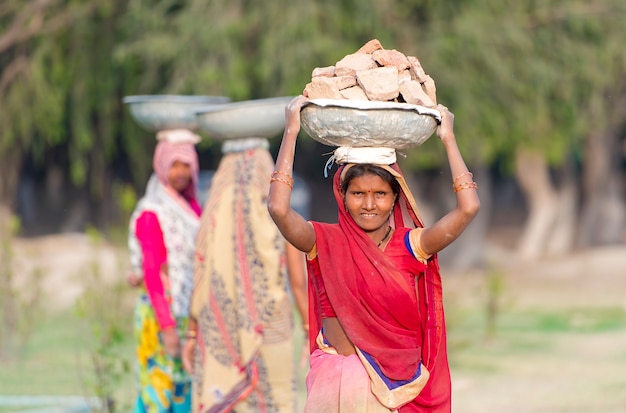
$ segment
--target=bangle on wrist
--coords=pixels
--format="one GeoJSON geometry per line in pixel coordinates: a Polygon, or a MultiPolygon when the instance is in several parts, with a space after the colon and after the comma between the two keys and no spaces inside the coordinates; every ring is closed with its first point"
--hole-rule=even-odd
{"type": "Polygon", "coordinates": [[[285,184],[289,186],[291,190],[292,188],[293,190],[293,184],[288,180],[278,177],[273,177],[270,179],[270,183],[276,182],[280,182],[285,184]]]}
{"type": "Polygon", "coordinates": [[[473,181],[468,181],[470,182],[465,182],[460,184],[453,187],[455,193],[465,189],[477,189],[477,183],[473,181]]]}
{"type": "Polygon", "coordinates": [[[455,187],[457,182],[462,178],[466,176],[468,176],[470,179],[473,178],[473,174],[470,172],[465,172],[456,177],[453,181],[452,186],[455,187]]]}
{"type": "Polygon", "coordinates": [[[271,176],[270,183],[273,182],[281,182],[287,185],[291,188],[293,188],[294,180],[292,176],[289,173],[277,170],[274,170],[271,176]]]}

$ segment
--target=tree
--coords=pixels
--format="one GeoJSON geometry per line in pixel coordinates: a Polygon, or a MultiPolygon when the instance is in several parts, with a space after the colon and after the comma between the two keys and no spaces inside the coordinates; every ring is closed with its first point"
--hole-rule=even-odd
{"type": "MultiPolygon", "coordinates": [[[[12,206],[19,174],[25,159],[50,176],[53,169],[62,171],[78,195],[77,210],[96,211],[87,218],[102,228],[115,219],[117,189],[130,182],[141,191],[149,173],[154,136],[136,127],[120,100],[126,94],[217,94],[239,100],[298,94],[309,80],[313,67],[331,65],[372,38],[378,38],[384,45],[418,57],[437,82],[439,99],[456,112],[460,146],[476,176],[487,176],[492,164],[504,165],[504,171],[515,175],[526,196],[530,214],[520,248],[530,258],[544,251],[565,251],[572,247],[573,226],[580,222],[580,245],[612,242],[620,231],[624,207],[618,181],[621,156],[617,149],[623,129],[624,89],[623,6],[619,0],[523,2],[500,0],[443,1],[415,0],[349,0],[296,3],[285,0],[268,0],[261,5],[247,0],[147,0],[135,1],[113,0],[5,0],[0,7],[0,120],[4,126],[0,142],[1,175],[0,204],[12,206]],[[557,201],[571,208],[552,207],[557,201]],[[610,153],[613,161],[603,163],[610,153]]],[[[442,170],[445,161],[438,145],[428,143],[413,152],[404,173],[417,173],[425,188],[442,175],[429,175],[428,170],[442,170]]],[[[488,179],[480,178],[483,220],[472,239],[484,236],[489,217],[488,202],[490,191],[488,179]]],[[[436,202],[451,202],[449,191],[436,202]]],[[[310,156],[298,166],[309,169],[310,156]]]]}
{"type": "Polygon", "coordinates": [[[67,28],[74,22],[94,12],[95,3],[75,2],[68,8],[63,0],[39,0],[28,2],[16,0],[6,0],[0,7],[0,65],[2,72],[0,79],[0,121],[3,125],[0,142],[0,160],[3,166],[0,176],[0,207],[6,215],[13,205],[17,183],[24,156],[33,148],[34,156],[41,156],[41,144],[59,141],[60,111],[60,96],[44,69],[46,61],[50,56],[50,48],[42,39],[46,36],[57,33],[67,28]]]}
{"type": "MultiPolygon", "coordinates": [[[[73,229],[78,229],[92,219],[102,227],[114,212],[116,173],[124,174],[126,162],[149,167],[149,160],[141,156],[132,159],[134,154],[145,152],[145,135],[137,134],[137,128],[125,114],[121,101],[123,89],[134,82],[140,65],[132,59],[121,61],[112,58],[113,51],[123,33],[117,26],[120,16],[125,13],[126,2],[121,0],[39,0],[31,2],[9,1],[0,6],[0,17],[5,29],[0,37],[0,67],[4,68],[0,84],[0,120],[4,126],[0,143],[0,159],[6,167],[1,170],[0,201],[6,211],[14,208],[17,182],[24,162],[28,161],[47,174],[58,169],[63,179],[72,183],[59,188],[65,201],[59,211],[69,208],[71,212],[59,217],[56,229],[63,229],[63,221],[73,229]],[[111,167],[115,159],[118,165],[111,167]]],[[[54,216],[54,204],[46,211],[54,216]]]]}
{"type": "MultiPolygon", "coordinates": [[[[463,134],[475,137],[471,144],[482,160],[490,164],[496,158],[507,159],[528,201],[529,214],[519,247],[522,256],[529,259],[536,258],[548,251],[567,251],[573,247],[572,237],[566,235],[576,233],[574,227],[580,219],[577,209],[563,209],[562,205],[577,205],[579,180],[575,173],[582,165],[571,165],[574,160],[582,160],[584,173],[598,172],[603,179],[613,176],[623,176],[614,159],[603,172],[586,148],[601,146],[603,154],[614,153],[617,134],[620,130],[618,113],[624,113],[618,98],[608,99],[609,93],[617,96],[624,91],[611,85],[620,84],[625,72],[623,48],[617,46],[625,34],[620,22],[626,10],[621,1],[572,2],[555,1],[530,3],[509,1],[477,0],[457,4],[453,14],[449,8],[454,2],[441,2],[429,25],[428,58],[438,76],[439,85],[445,84],[444,98],[456,107],[463,134]],[[449,67],[462,67],[464,75],[445,69],[449,67]],[[602,62],[603,69],[598,71],[597,62],[602,62]],[[566,234],[556,238],[554,234],[566,234]]],[[[610,185],[613,191],[601,190],[594,184],[588,184],[582,207],[596,209],[610,198],[617,216],[623,217],[625,208],[617,190],[618,185],[610,185]],[[591,188],[597,201],[591,201],[588,195],[591,188]]],[[[623,231],[624,219],[620,218],[606,223],[617,227],[611,241],[616,242],[615,232],[623,231]]],[[[583,235],[595,232],[589,225],[583,235]]],[[[602,214],[592,213],[596,223],[602,214]]]]}

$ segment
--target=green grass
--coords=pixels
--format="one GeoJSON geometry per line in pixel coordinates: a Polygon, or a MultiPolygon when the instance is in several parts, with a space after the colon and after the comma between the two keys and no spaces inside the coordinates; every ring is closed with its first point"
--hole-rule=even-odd
{"type": "Polygon", "coordinates": [[[542,335],[543,337],[558,333],[570,333],[593,334],[623,329],[626,325],[626,311],[620,307],[607,307],[603,308],[567,308],[558,310],[535,308],[531,310],[525,309],[512,309],[502,310],[497,317],[494,337],[487,337],[486,318],[481,308],[451,308],[447,313],[447,325],[451,344],[462,347],[473,341],[485,341],[497,337],[500,341],[509,338],[520,341],[520,347],[528,346],[529,350],[537,350],[532,339],[524,340],[521,336],[532,337],[537,333],[542,335]]]}
{"type": "MultiPolygon", "coordinates": [[[[91,362],[93,339],[92,332],[84,327],[86,322],[71,311],[65,311],[61,313],[44,315],[35,326],[30,340],[20,353],[2,364],[0,379],[0,395],[19,395],[94,396],[94,370],[91,362]]],[[[119,357],[130,359],[132,352],[132,344],[129,337],[119,345],[119,357]]],[[[133,388],[132,374],[120,381],[119,386],[120,390],[133,388]]],[[[128,322],[132,322],[131,313],[128,322]]]]}
{"type": "MultiPolygon", "coordinates": [[[[554,365],[553,369],[557,369],[561,366],[573,366],[578,359],[580,364],[596,359],[602,364],[626,366],[626,351],[598,349],[594,347],[602,337],[620,337],[626,334],[626,312],[622,307],[543,309],[539,308],[527,309],[507,308],[498,315],[495,332],[490,336],[486,335],[484,310],[477,308],[455,308],[451,306],[449,313],[451,320],[448,330],[449,358],[452,371],[464,377],[474,377],[473,381],[492,380],[499,376],[504,383],[510,378],[535,369],[540,370],[543,365],[554,365]],[[608,354],[609,359],[604,359],[601,354],[608,354]]],[[[617,383],[615,378],[607,379],[609,385],[603,389],[608,392],[613,388],[615,395],[619,386],[626,383],[626,378],[617,383]]]]}
{"type": "MultiPolygon", "coordinates": [[[[95,375],[91,359],[94,347],[92,332],[85,320],[72,311],[65,311],[61,313],[52,313],[42,314],[34,327],[30,341],[20,354],[7,361],[0,364],[0,395],[23,396],[78,396],[93,397],[96,392],[95,375]]],[[[116,344],[115,361],[126,361],[132,367],[114,383],[114,395],[122,413],[127,411],[135,396],[135,384],[132,334],[132,312],[128,312],[126,321],[128,329],[122,341],[116,344]]],[[[303,407],[306,395],[304,380],[308,366],[300,368],[300,356],[304,339],[302,332],[298,329],[294,334],[295,352],[294,356],[298,370],[298,406],[303,407]]],[[[20,411],[13,407],[0,407],[0,413],[20,411]]]]}
{"type": "MultiPolygon", "coordinates": [[[[448,305],[448,337],[450,362],[453,373],[470,374],[475,378],[505,377],[531,363],[540,364],[543,359],[555,361],[568,359],[569,344],[592,339],[597,336],[626,333],[626,313],[622,308],[612,307],[603,308],[529,309],[506,308],[497,315],[495,331],[490,337],[486,336],[485,316],[482,308],[457,308],[448,305]]],[[[34,326],[30,340],[18,356],[0,364],[0,395],[20,395],[95,396],[97,388],[91,358],[96,347],[93,325],[74,311],[67,311],[60,313],[43,313],[34,326]]],[[[111,380],[114,395],[120,407],[119,411],[127,411],[134,397],[135,383],[133,368],[132,313],[131,308],[119,308],[112,312],[120,315],[112,322],[125,327],[123,336],[116,339],[114,352],[108,358],[129,363],[130,369],[124,372],[117,371],[120,376],[111,380]]],[[[300,356],[303,346],[303,334],[297,329],[294,334],[296,365],[298,369],[298,405],[302,408],[306,395],[304,382],[308,367],[300,368],[300,356]]],[[[605,390],[621,391],[621,384],[626,385],[626,378],[620,383],[608,382],[605,390]]],[[[616,363],[626,364],[626,350],[613,356],[616,363]]],[[[0,413],[17,411],[0,407],[0,413]]],[[[581,353],[579,357],[585,358],[587,353],[581,353]]]]}

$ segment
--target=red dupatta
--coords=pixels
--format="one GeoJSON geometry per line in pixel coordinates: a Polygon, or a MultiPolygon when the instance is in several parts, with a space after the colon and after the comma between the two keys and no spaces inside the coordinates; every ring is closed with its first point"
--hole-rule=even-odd
{"type": "MultiPolygon", "coordinates": [[[[436,255],[431,257],[422,277],[424,295],[419,300],[425,300],[426,309],[425,320],[420,320],[417,311],[418,301],[415,291],[407,279],[354,221],[345,209],[339,207],[338,224],[315,223],[317,254],[320,270],[328,297],[347,335],[355,346],[369,354],[375,359],[386,376],[394,380],[407,380],[414,376],[421,360],[428,368],[434,366],[442,337],[443,323],[442,290],[436,255]],[[418,338],[419,322],[423,322],[423,336],[418,338]]],[[[404,226],[413,227],[423,227],[422,223],[417,214],[414,201],[408,189],[397,164],[381,166],[393,174],[400,183],[402,189],[393,211],[393,225],[397,228],[404,226]]],[[[334,195],[339,206],[343,206],[343,197],[340,191],[340,178],[346,166],[342,166],[335,174],[333,182],[334,195]]],[[[312,331],[317,331],[321,324],[321,317],[310,296],[311,310],[310,322],[312,331]]]]}

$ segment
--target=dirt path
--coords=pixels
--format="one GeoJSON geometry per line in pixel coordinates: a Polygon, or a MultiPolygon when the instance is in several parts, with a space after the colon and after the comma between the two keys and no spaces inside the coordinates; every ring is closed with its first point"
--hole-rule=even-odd
{"type": "MultiPolygon", "coordinates": [[[[620,328],[594,332],[564,331],[519,333],[528,346],[537,346],[529,350],[497,339],[492,345],[476,346],[460,350],[464,368],[453,370],[454,413],[512,412],[519,413],[591,413],[626,413],[626,325],[620,328]]],[[[492,271],[502,271],[504,284],[501,302],[520,310],[536,310],[559,313],[577,311],[581,323],[585,322],[585,313],[597,309],[626,309],[626,246],[599,248],[530,264],[517,261],[512,253],[497,246],[492,246],[490,251],[492,271]]],[[[485,288],[485,274],[477,272],[449,277],[444,282],[448,298],[463,301],[470,306],[472,300],[483,300],[485,288]]]]}
{"type": "Polygon", "coordinates": [[[12,245],[14,257],[14,278],[19,287],[31,283],[39,276],[41,277],[41,288],[46,307],[55,310],[67,309],[72,306],[83,291],[87,276],[97,270],[102,280],[110,282],[123,278],[126,273],[127,264],[126,251],[117,249],[108,244],[94,241],[84,234],[69,233],[35,238],[21,239],[15,239],[12,245]]]}

